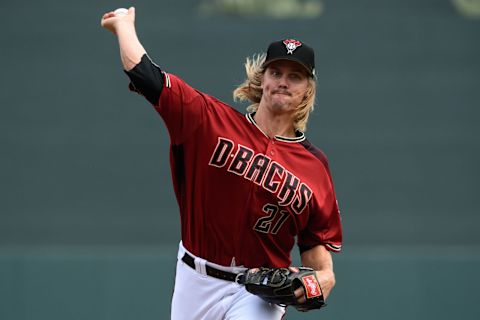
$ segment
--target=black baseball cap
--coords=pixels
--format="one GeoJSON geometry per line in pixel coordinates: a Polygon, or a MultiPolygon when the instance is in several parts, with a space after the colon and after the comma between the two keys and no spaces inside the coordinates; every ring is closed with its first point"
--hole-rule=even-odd
{"type": "Polygon", "coordinates": [[[312,48],[305,44],[295,39],[286,39],[284,40],[276,41],[270,44],[267,51],[266,59],[262,67],[267,67],[267,65],[274,61],[283,60],[288,60],[300,63],[307,71],[311,77],[315,76],[315,71],[314,52],[312,48]]]}

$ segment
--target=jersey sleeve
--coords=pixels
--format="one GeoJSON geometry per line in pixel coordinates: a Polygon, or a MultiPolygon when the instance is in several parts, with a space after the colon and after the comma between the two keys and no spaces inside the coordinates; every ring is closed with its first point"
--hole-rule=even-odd
{"type": "Polygon", "coordinates": [[[299,233],[298,240],[298,245],[301,253],[310,249],[318,245],[324,245],[329,251],[340,252],[342,247],[342,228],[339,208],[334,189],[332,180],[328,166],[324,166],[325,182],[315,198],[306,228],[299,233]]]}
{"type": "Polygon", "coordinates": [[[159,103],[153,106],[161,116],[165,123],[169,132],[172,144],[178,145],[185,141],[188,137],[192,135],[206,119],[208,115],[207,108],[215,108],[211,97],[193,88],[178,77],[164,72],[164,87],[160,96],[159,103]]]}
{"type": "Polygon", "coordinates": [[[209,96],[191,87],[179,78],[162,70],[145,53],[140,61],[131,71],[124,71],[130,79],[129,89],[142,95],[151,103],[163,119],[168,129],[172,144],[180,144],[200,126],[206,116],[206,108],[212,106],[213,99],[209,96]]]}
{"type": "Polygon", "coordinates": [[[132,91],[144,96],[153,106],[157,104],[164,85],[164,76],[163,72],[158,65],[157,65],[149,58],[147,54],[143,54],[141,60],[135,67],[130,70],[125,72],[130,79],[129,88],[132,91]]]}

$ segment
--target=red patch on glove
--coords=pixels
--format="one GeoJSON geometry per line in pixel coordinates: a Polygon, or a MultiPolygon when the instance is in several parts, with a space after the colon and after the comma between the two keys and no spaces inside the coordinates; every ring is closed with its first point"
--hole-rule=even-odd
{"type": "Polygon", "coordinates": [[[306,295],[308,299],[321,296],[322,295],[320,287],[316,278],[314,275],[310,275],[302,278],[302,281],[306,290],[306,295]]]}

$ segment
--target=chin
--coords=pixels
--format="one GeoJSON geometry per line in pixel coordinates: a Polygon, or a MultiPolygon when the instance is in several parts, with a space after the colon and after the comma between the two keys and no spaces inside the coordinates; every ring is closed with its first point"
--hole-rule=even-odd
{"type": "Polygon", "coordinates": [[[273,104],[271,108],[272,111],[276,113],[284,113],[291,112],[291,108],[286,104],[273,104]]]}
{"type": "Polygon", "coordinates": [[[272,107],[276,109],[288,109],[289,104],[287,100],[289,99],[285,99],[282,97],[279,99],[274,99],[272,102],[272,107]]]}

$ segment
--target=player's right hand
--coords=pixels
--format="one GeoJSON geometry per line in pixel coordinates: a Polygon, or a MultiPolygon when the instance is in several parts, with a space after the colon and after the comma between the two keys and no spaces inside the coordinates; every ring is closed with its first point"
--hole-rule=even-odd
{"type": "Polygon", "coordinates": [[[101,21],[101,26],[115,34],[117,33],[117,29],[121,24],[125,23],[130,24],[134,24],[135,20],[135,8],[131,6],[128,10],[128,14],[124,15],[118,15],[113,11],[108,12],[103,15],[101,21]]]}

